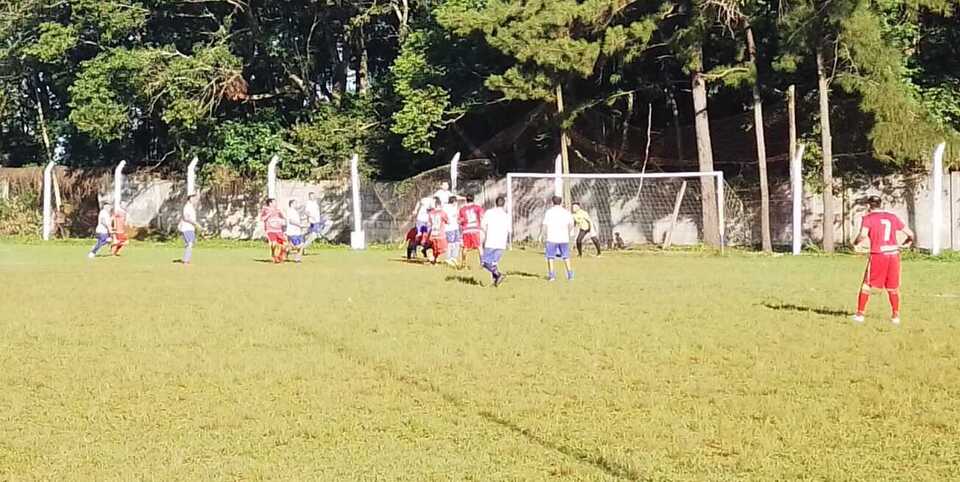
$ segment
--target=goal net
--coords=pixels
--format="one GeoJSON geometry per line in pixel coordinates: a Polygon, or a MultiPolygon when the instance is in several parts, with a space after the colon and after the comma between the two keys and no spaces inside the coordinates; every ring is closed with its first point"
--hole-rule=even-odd
{"type": "Polygon", "coordinates": [[[589,213],[593,223],[593,232],[604,246],[617,246],[617,236],[627,245],[686,245],[709,244],[724,246],[730,233],[726,216],[729,208],[742,213],[742,207],[736,199],[726,199],[731,192],[724,182],[722,172],[623,174],[572,174],[561,176],[550,174],[510,173],[507,177],[507,203],[513,219],[513,243],[521,245],[538,242],[542,220],[553,194],[561,193],[567,203],[578,202],[589,213]]]}

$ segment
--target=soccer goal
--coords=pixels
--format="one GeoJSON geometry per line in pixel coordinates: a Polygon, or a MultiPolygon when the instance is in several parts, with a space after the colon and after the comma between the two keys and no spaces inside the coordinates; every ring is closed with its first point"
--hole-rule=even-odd
{"type": "Polygon", "coordinates": [[[695,172],[624,174],[571,174],[559,176],[551,173],[508,173],[507,178],[507,206],[513,221],[513,243],[521,245],[538,241],[543,217],[552,196],[556,194],[562,195],[567,203],[579,202],[593,220],[594,233],[604,245],[615,245],[621,241],[628,245],[676,245],[717,244],[722,248],[726,243],[725,214],[725,185],[722,171],[709,172],[695,172]]]}

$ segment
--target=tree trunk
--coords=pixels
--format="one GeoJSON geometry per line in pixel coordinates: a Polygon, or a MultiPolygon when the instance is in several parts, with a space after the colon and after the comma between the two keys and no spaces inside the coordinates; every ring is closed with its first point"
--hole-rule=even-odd
{"type": "Polygon", "coordinates": [[[822,49],[818,48],[816,55],[818,74],[819,100],[823,164],[823,208],[824,212],[823,223],[823,248],[825,252],[830,253],[834,252],[834,226],[835,218],[834,211],[832,162],[832,139],[829,114],[829,81],[825,65],[825,61],[822,49]]]}
{"type": "MultiPolygon", "coordinates": [[[[695,111],[695,125],[699,171],[704,172],[714,172],[712,148],[707,103],[706,79],[700,69],[696,69],[691,73],[692,81],[693,102],[695,111]]],[[[701,197],[704,241],[707,245],[719,247],[720,243],[717,196],[714,177],[702,177],[701,182],[701,197]]]]}
{"type": "Polygon", "coordinates": [[[749,58],[757,76],[752,86],[753,102],[754,124],[756,142],[761,201],[761,228],[762,248],[764,252],[772,252],[772,244],[770,228],[770,205],[764,130],[762,100],[760,93],[757,52],[752,29],[748,24],[746,28],[746,36],[749,58]]]}
{"type": "Polygon", "coordinates": [[[677,150],[678,161],[683,161],[685,158],[684,140],[683,139],[679,110],[675,95],[672,87],[668,89],[668,101],[672,110],[673,124],[675,131],[675,139],[677,150]]]}
{"type": "Polygon", "coordinates": [[[356,90],[358,94],[362,95],[366,93],[368,89],[368,71],[369,73],[368,51],[362,27],[358,32],[358,46],[357,65],[355,69],[356,75],[356,90]]]}
{"type": "MultiPolygon", "coordinates": [[[[563,125],[564,119],[564,106],[562,85],[558,84],[556,88],[556,96],[557,108],[561,124],[561,147],[562,169],[564,175],[570,174],[569,163],[569,156],[568,152],[569,140],[566,129],[563,125]]],[[[565,179],[563,183],[564,195],[564,204],[568,206],[572,201],[570,191],[570,185],[569,180],[565,179]]]]}

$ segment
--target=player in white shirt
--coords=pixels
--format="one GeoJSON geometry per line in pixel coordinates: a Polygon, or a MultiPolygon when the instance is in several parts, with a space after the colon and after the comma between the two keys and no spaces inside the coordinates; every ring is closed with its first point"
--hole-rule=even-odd
{"type": "Polygon", "coordinates": [[[417,235],[416,242],[421,245],[426,245],[429,237],[430,212],[434,207],[435,202],[433,197],[423,197],[418,203],[414,211],[416,235],[417,235]]]}
{"type": "Polygon", "coordinates": [[[446,263],[455,267],[459,266],[460,252],[460,248],[462,239],[461,232],[458,220],[459,216],[459,210],[458,199],[455,195],[451,195],[443,206],[443,210],[447,217],[448,221],[444,228],[444,232],[448,246],[446,263]]]}
{"type": "Polygon", "coordinates": [[[105,202],[102,206],[98,214],[98,220],[95,232],[97,242],[88,254],[88,258],[92,259],[96,257],[98,251],[104,246],[110,243],[110,235],[113,218],[113,216],[110,202],[105,202]]]}
{"type": "Polygon", "coordinates": [[[442,202],[447,203],[450,197],[454,194],[450,190],[450,183],[445,181],[441,183],[440,187],[434,194],[434,198],[440,198],[442,202]]]}
{"type": "Polygon", "coordinates": [[[496,207],[484,213],[481,223],[481,228],[484,236],[483,251],[481,262],[484,269],[490,272],[493,278],[494,286],[499,286],[504,280],[506,276],[499,271],[498,265],[503,254],[507,247],[509,236],[512,230],[511,218],[504,209],[505,198],[501,196],[495,200],[496,207]]]}
{"type": "Polygon", "coordinates": [[[299,264],[302,260],[302,256],[304,244],[303,229],[304,228],[301,214],[297,207],[295,200],[290,200],[284,215],[286,219],[286,224],[285,233],[292,246],[291,250],[294,255],[293,261],[299,264]]]}
{"type": "Polygon", "coordinates": [[[185,245],[184,254],[182,258],[182,263],[186,265],[190,265],[192,258],[192,249],[196,240],[196,233],[198,225],[196,211],[196,205],[197,195],[193,194],[188,196],[187,200],[183,208],[181,220],[178,226],[184,240],[185,245]]]}
{"type": "Polygon", "coordinates": [[[554,269],[554,258],[560,257],[564,262],[566,268],[568,280],[574,280],[574,274],[570,258],[570,233],[575,224],[572,214],[562,206],[562,197],[553,195],[552,201],[553,207],[547,210],[542,224],[546,235],[546,246],[545,255],[548,267],[548,281],[554,281],[556,277],[554,269]]]}
{"type": "Polygon", "coordinates": [[[321,236],[324,226],[324,221],[321,215],[319,203],[316,199],[315,193],[312,192],[308,194],[308,199],[304,206],[308,224],[308,230],[304,244],[301,251],[305,251],[313,242],[321,236]]]}

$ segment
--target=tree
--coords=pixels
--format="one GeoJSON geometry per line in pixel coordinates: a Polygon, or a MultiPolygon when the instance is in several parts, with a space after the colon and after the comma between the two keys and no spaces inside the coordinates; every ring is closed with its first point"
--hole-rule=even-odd
{"type": "MultiPolygon", "coordinates": [[[[450,1],[439,10],[438,19],[443,26],[464,37],[480,33],[489,45],[512,58],[514,63],[502,73],[490,75],[486,81],[487,88],[502,93],[505,100],[522,101],[540,101],[556,104],[561,131],[561,150],[565,152],[568,140],[565,131],[570,122],[564,113],[564,99],[568,84],[579,79],[595,78],[599,76],[598,68],[620,59],[631,61],[640,56],[652,36],[659,11],[641,7],[635,2],[612,2],[564,0],[494,0],[486,3],[467,0],[450,1]]],[[[595,99],[572,99],[567,95],[566,104],[588,104],[595,99]]]]}

